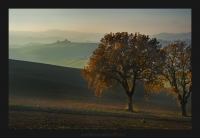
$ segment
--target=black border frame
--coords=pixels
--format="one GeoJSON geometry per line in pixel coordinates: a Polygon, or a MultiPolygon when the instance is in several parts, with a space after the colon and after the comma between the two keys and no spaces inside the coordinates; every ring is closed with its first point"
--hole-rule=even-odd
{"type": "Polygon", "coordinates": [[[18,1],[7,1],[2,4],[1,12],[2,16],[1,25],[1,37],[3,41],[1,53],[1,60],[4,64],[1,67],[3,76],[1,78],[1,83],[3,87],[1,94],[1,100],[0,100],[2,108],[1,116],[2,122],[1,120],[1,125],[2,130],[0,134],[4,137],[15,137],[19,136],[36,137],[40,136],[43,137],[51,136],[56,137],[81,137],[81,135],[89,132],[96,133],[113,133],[113,131],[97,130],[96,131],[92,130],[85,130],[81,131],[77,130],[55,131],[33,130],[31,131],[23,130],[24,131],[18,130],[9,130],[8,125],[8,85],[9,87],[8,80],[8,21],[8,9],[11,8],[56,8],[90,8],[94,9],[99,8],[132,8],[191,8],[192,10],[192,67],[193,79],[192,77],[193,84],[192,103],[192,130],[175,130],[171,131],[167,130],[138,130],[140,131],[135,130],[117,131],[119,133],[126,133],[126,136],[130,137],[156,137],[154,136],[161,137],[177,136],[186,137],[191,137],[196,136],[196,132],[198,135],[199,117],[199,112],[198,108],[199,102],[197,89],[198,91],[200,87],[197,80],[198,80],[200,66],[198,63],[199,54],[197,53],[200,46],[198,39],[198,28],[199,22],[198,17],[199,10],[197,6],[197,2],[193,1],[161,1],[157,0],[141,1],[94,1],[90,0],[80,1],[57,1],[53,2],[47,1],[24,1],[20,0],[18,1]]]}

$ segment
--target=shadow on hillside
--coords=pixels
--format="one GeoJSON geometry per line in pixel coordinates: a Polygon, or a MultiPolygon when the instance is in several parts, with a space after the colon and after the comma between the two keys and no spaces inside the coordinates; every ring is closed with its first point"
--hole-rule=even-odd
{"type": "Polygon", "coordinates": [[[124,114],[123,111],[121,113],[113,112],[107,112],[93,111],[73,109],[69,109],[65,108],[63,109],[59,109],[48,107],[34,107],[30,106],[16,105],[10,105],[9,107],[9,111],[17,111],[34,112],[40,112],[49,113],[66,114],[76,115],[87,116],[102,116],[107,117],[124,118],[130,119],[132,118],[137,119],[141,119],[146,118],[146,120],[160,121],[175,122],[188,122],[188,120],[179,120],[171,118],[157,116],[155,115],[151,115],[147,113],[143,112],[137,113],[127,113],[127,111],[124,111],[124,114]]]}

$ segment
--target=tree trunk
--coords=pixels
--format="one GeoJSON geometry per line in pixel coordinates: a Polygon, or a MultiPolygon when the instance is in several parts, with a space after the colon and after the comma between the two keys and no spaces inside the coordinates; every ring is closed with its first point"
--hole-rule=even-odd
{"type": "Polygon", "coordinates": [[[185,98],[184,100],[178,92],[178,102],[180,103],[178,103],[181,107],[181,111],[183,116],[186,116],[186,103],[185,98]]]}
{"type": "MultiPolygon", "coordinates": [[[[134,93],[135,87],[136,85],[135,84],[136,84],[136,80],[135,77],[134,77],[134,79],[133,79],[133,85],[131,91],[129,92],[129,90],[126,89],[126,93],[128,97],[128,99],[127,99],[127,108],[126,107],[127,111],[133,112],[133,106],[132,106],[132,97],[134,93]]],[[[128,87],[128,83],[126,82],[126,85],[128,87]]],[[[136,76],[135,74],[134,76],[136,76]]],[[[135,73],[136,74],[136,73],[135,73]]]]}
{"type": "Polygon", "coordinates": [[[181,105],[182,114],[183,116],[187,116],[186,111],[186,105],[181,105]]]}
{"type": "Polygon", "coordinates": [[[128,95],[127,104],[127,111],[133,112],[132,101],[132,95],[130,94],[128,95]]]}

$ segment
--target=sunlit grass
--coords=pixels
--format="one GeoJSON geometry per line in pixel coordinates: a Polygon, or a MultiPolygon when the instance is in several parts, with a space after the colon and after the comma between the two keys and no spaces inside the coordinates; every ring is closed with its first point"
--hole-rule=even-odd
{"type": "Polygon", "coordinates": [[[137,113],[139,112],[139,110],[138,106],[134,105],[133,106],[133,111],[137,113]]]}
{"type": "Polygon", "coordinates": [[[50,64],[60,66],[69,67],[83,69],[85,65],[86,67],[88,60],[80,60],[74,59],[73,60],[59,61],[55,62],[51,62],[47,63],[50,64]]]}

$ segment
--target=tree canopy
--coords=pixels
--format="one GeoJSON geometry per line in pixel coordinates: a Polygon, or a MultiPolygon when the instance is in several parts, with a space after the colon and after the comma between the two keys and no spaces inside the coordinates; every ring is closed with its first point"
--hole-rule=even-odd
{"type": "Polygon", "coordinates": [[[170,93],[174,95],[174,97],[177,97],[179,106],[181,106],[182,110],[182,115],[186,115],[186,112],[185,107],[188,101],[188,99],[192,91],[192,77],[191,54],[191,45],[187,46],[185,42],[182,42],[178,40],[174,43],[170,44],[164,47],[163,50],[165,51],[166,55],[165,65],[164,63],[163,66],[162,72],[163,80],[165,83],[165,89],[170,93]]]}
{"type": "Polygon", "coordinates": [[[87,66],[81,71],[82,75],[88,82],[88,87],[95,90],[95,96],[101,96],[104,90],[109,88],[113,90],[118,86],[121,85],[124,89],[128,97],[129,110],[132,110],[132,96],[138,81],[142,81],[149,85],[151,84],[157,87],[164,88],[161,87],[162,83],[157,83],[158,74],[159,70],[163,63],[165,56],[164,51],[160,48],[162,47],[159,43],[155,37],[150,39],[148,35],[143,35],[139,33],[131,34],[126,33],[128,32],[118,32],[114,34],[114,33],[107,34],[101,39],[98,48],[94,51],[92,56],[91,56],[87,66]]]}
{"type": "Polygon", "coordinates": [[[144,84],[145,89],[147,90],[147,94],[154,92],[155,92],[159,93],[164,90],[168,92],[168,94],[172,94],[174,97],[178,99],[178,105],[181,106],[182,115],[186,116],[186,105],[192,91],[192,76],[191,55],[191,45],[187,46],[185,42],[177,40],[175,42],[167,45],[162,48],[162,50],[164,53],[165,57],[163,62],[160,67],[154,75],[156,75],[157,76],[155,80],[156,81],[146,81],[144,84]]]}

